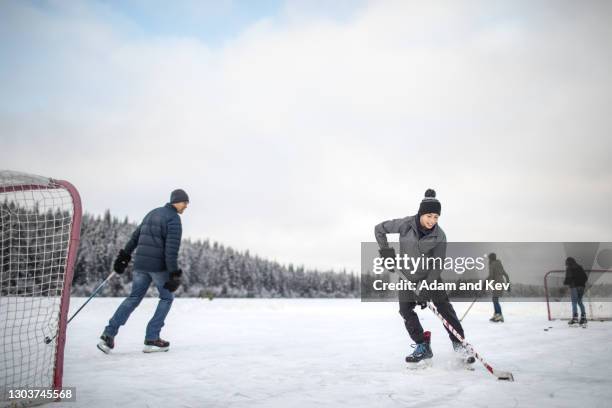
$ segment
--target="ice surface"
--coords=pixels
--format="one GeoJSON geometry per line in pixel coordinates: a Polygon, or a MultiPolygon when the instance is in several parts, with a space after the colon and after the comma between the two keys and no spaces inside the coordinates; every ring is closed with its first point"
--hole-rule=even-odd
{"type": "MultiPolygon", "coordinates": [[[[518,407],[610,407],[612,399],[612,322],[591,322],[588,329],[568,328],[565,321],[547,322],[544,303],[502,303],[506,323],[495,324],[488,322],[493,307],[488,303],[477,303],[464,321],[466,337],[493,367],[513,372],[516,382],[499,382],[476,361],[476,371],[459,370],[454,364],[452,347],[439,321],[429,310],[419,311],[424,327],[432,331],[433,367],[425,370],[407,370],[403,357],[412,350],[395,303],[362,303],[358,300],[216,299],[212,301],[196,299],[176,299],[161,335],[172,343],[168,353],[142,354],[144,329],[156,306],[156,299],[146,298],[117,336],[115,350],[107,356],[95,348],[101,331],[121,300],[117,298],[99,298],[90,303],[70,325],[66,349],[64,385],[77,387],[77,403],[58,403],[54,407],[291,407],[518,407]]],[[[75,310],[85,299],[71,299],[71,309],[75,310]]],[[[459,317],[469,304],[456,303],[459,317]]]]}

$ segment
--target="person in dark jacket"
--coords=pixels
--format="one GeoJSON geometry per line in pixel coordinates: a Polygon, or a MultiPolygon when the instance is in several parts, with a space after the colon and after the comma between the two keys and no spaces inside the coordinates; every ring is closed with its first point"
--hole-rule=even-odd
{"type": "MultiPolygon", "coordinates": [[[[509,275],[505,271],[501,262],[497,257],[495,253],[490,253],[488,257],[489,261],[489,274],[487,279],[493,283],[510,283],[509,275]]],[[[493,322],[504,322],[501,306],[499,302],[499,297],[503,296],[504,290],[494,290],[492,293],[492,300],[494,307],[494,314],[490,321],[493,322]]]]}
{"type": "MultiPolygon", "coordinates": [[[[423,254],[427,258],[441,258],[443,263],[446,256],[446,235],[438,223],[438,219],[441,213],[441,204],[436,198],[435,190],[428,189],[416,215],[383,222],[375,226],[375,236],[381,250],[381,256],[389,249],[386,233],[399,233],[400,255],[407,255],[411,257],[419,257],[423,254]]],[[[463,329],[454,309],[444,291],[422,291],[417,295],[411,292],[400,292],[399,312],[403,319],[405,327],[412,340],[416,343],[414,352],[405,358],[408,363],[416,363],[433,357],[430,342],[431,332],[423,330],[415,309],[418,304],[425,309],[427,301],[432,301],[439,312],[456,331],[459,335],[464,336],[463,329]]],[[[425,281],[432,282],[436,280],[441,283],[441,269],[433,268],[429,270],[420,270],[411,275],[401,277],[416,282],[425,281]]],[[[467,359],[469,353],[451,331],[446,329],[455,351],[467,359]]]]}
{"type": "Polygon", "coordinates": [[[564,284],[570,287],[572,307],[572,319],[567,323],[571,326],[578,325],[578,324],[583,326],[587,324],[585,309],[582,299],[584,294],[586,284],[588,277],[581,265],[579,265],[573,257],[568,257],[565,262],[566,266],[566,272],[564,284]],[[577,307],[580,307],[581,316],[579,321],[578,318],[578,314],[577,307]]]}
{"type": "Polygon", "coordinates": [[[147,325],[144,343],[144,352],[168,351],[170,343],[160,338],[160,333],[174,298],[173,292],[177,290],[180,284],[182,272],[178,265],[178,254],[181,242],[182,228],[180,216],[189,205],[189,198],[185,190],[177,189],[171,193],[170,202],[149,212],[134,232],[125,247],[121,249],[113,265],[113,271],[119,274],[124,272],[133,256],[134,260],[134,266],[132,287],[130,295],[122,302],[110,320],[103,333],[98,348],[108,354],[114,347],[114,338],[117,334],[120,327],[126,323],[130,315],[141,302],[152,282],[154,283],[159,293],[159,303],[153,316],[147,325]]]}

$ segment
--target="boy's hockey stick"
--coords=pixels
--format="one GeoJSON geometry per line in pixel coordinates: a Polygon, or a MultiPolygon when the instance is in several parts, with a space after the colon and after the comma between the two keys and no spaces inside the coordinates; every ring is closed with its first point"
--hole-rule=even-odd
{"type": "MultiPolygon", "coordinates": [[[[499,380],[514,381],[513,374],[509,372],[496,370],[484,360],[484,358],[478,354],[472,345],[466,341],[444,317],[439,313],[437,309],[431,301],[427,301],[427,307],[440,319],[443,324],[462,344],[462,345],[478,359],[492,375],[496,376],[499,380]]],[[[401,269],[400,272],[404,277],[410,281],[401,269]]]]}
{"type": "Polygon", "coordinates": [[[444,318],[438,311],[432,302],[428,301],[427,304],[428,308],[441,320],[443,324],[463,345],[469,351],[482,363],[489,372],[495,376],[500,380],[514,381],[513,374],[509,372],[496,370],[491,366],[475,351],[474,347],[463,338],[444,318]]]}

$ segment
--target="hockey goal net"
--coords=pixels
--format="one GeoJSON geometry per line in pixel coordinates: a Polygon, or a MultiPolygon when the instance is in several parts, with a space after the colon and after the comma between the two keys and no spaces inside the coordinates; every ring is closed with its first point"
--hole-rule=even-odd
{"type": "MultiPolygon", "coordinates": [[[[607,320],[612,320],[612,270],[602,270],[592,269],[585,271],[588,277],[583,298],[587,319],[604,321],[607,320]]],[[[546,273],[544,280],[544,284],[546,296],[548,319],[553,320],[559,319],[564,320],[569,320],[572,316],[571,293],[569,287],[563,284],[565,277],[565,270],[553,270],[546,273]]],[[[580,310],[578,307],[578,312],[580,315],[580,310]]]]}
{"type": "MultiPolygon", "coordinates": [[[[17,172],[0,170],[0,342],[0,406],[10,405],[11,390],[31,388],[39,388],[60,390],[62,386],[63,358],[69,297],[80,232],[81,204],[77,190],[69,182],[17,172]]],[[[29,401],[19,401],[19,405],[35,405],[39,402],[33,399],[29,401]]]]}

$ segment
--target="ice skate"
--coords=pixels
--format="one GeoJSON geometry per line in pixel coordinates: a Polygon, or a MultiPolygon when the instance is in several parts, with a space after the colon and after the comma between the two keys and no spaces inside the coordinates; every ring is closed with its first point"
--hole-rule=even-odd
{"type": "Polygon", "coordinates": [[[498,314],[496,313],[490,320],[490,321],[495,323],[504,322],[504,318],[502,314],[498,314]]]}
{"type": "Polygon", "coordinates": [[[431,360],[433,356],[430,344],[431,333],[427,330],[424,334],[424,342],[412,345],[415,349],[412,354],[408,355],[405,360],[408,364],[409,368],[422,368],[426,367],[431,366],[431,360]]]}
{"type": "Polygon", "coordinates": [[[165,352],[169,350],[169,345],[171,344],[167,341],[160,339],[156,339],[158,340],[145,340],[145,346],[143,350],[144,353],[165,352]]]}
{"type": "Polygon", "coordinates": [[[476,360],[473,354],[460,342],[452,342],[454,352],[455,351],[458,364],[465,368],[469,370],[474,370],[473,365],[476,360]]]}
{"type": "Polygon", "coordinates": [[[101,341],[97,344],[97,348],[106,354],[109,354],[110,352],[114,347],[114,338],[105,334],[104,334],[100,336],[101,341]]]}

